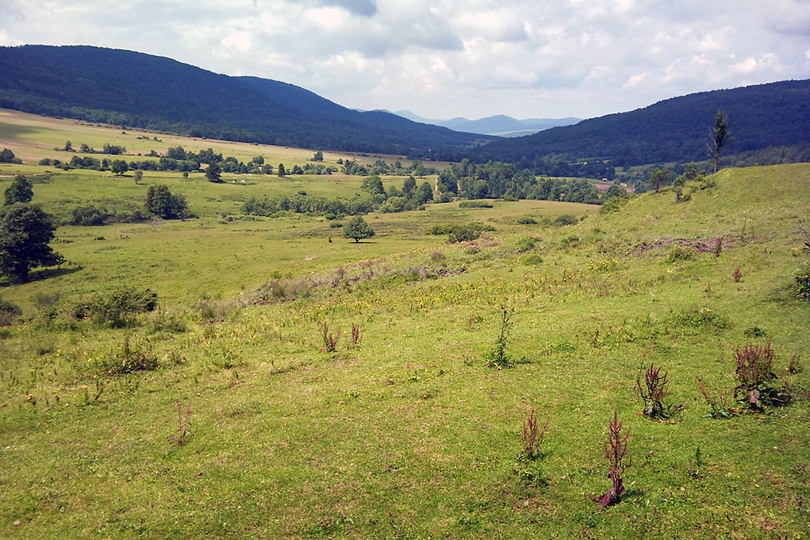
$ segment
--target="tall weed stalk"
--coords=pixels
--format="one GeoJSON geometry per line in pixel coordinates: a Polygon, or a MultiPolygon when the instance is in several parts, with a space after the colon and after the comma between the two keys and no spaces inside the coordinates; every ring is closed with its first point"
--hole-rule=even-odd
{"type": "Polygon", "coordinates": [[[609,505],[618,503],[625,491],[623,482],[626,469],[630,467],[632,461],[627,448],[630,435],[629,429],[623,437],[622,434],[623,423],[618,419],[618,412],[614,408],[614,415],[608,426],[608,437],[604,443],[604,457],[609,463],[609,472],[608,476],[612,482],[611,488],[601,497],[592,497],[593,501],[601,505],[602,510],[609,505]]]}

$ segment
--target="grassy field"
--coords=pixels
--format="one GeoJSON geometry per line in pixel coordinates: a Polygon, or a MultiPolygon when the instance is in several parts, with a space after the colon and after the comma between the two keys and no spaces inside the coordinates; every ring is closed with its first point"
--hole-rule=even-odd
{"type": "MultiPolygon", "coordinates": [[[[668,189],[631,199],[618,213],[600,214],[597,207],[539,201],[494,201],[494,208],[460,208],[457,203],[429,205],[424,211],[366,216],[378,235],[356,244],[322,218],[300,216],[229,222],[248,195],[298,192],[349,197],[360,187],[357,177],[244,177],[247,183],[211,185],[201,175],[147,174],[142,184],[92,171],[59,172],[34,185],[35,201],[58,216],[83,201],[142,200],[149,185],[163,182],[187,197],[195,220],[60,228],[55,246],[72,264],[32,273],[32,283],[0,286],[0,296],[23,307],[23,319],[0,331],[0,536],[10,538],[113,536],[120,537],[574,538],[805,538],[810,520],[810,413],[807,369],[792,376],[785,371],[792,356],[808,363],[810,306],[793,294],[794,275],[808,260],[800,227],[810,207],[810,164],[720,171],[712,187],[690,186],[690,200],[679,204],[668,189]],[[734,349],[772,342],[777,373],[795,396],[792,405],[715,420],[695,383],[699,376],[712,393],[730,395],[735,384],[734,349]],[[126,328],[109,328],[91,321],[43,320],[48,303],[108,295],[124,287],[156,291],[160,309],[137,316],[126,328]],[[623,499],[602,511],[591,499],[611,487],[602,446],[614,408],[631,435],[623,499]],[[639,365],[664,366],[670,381],[669,403],[685,406],[670,422],[650,421],[635,390],[639,365]],[[522,426],[533,407],[540,422],[550,421],[542,458],[527,465],[519,460],[522,426]],[[426,234],[432,226],[476,221],[495,228],[476,242],[449,244],[446,237],[426,234]],[[488,367],[506,309],[512,316],[506,351],[514,367],[488,367]],[[154,369],[111,375],[123,359],[151,358],[154,369]],[[564,213],[581,219],[560,227],[553,220],[564,213]],[[324,322],[337,343],[331,352],[322,334],[324,322]],[[528,215],[538,224],[517,224],[528,215]]],[[[0,176],[45,172],[28,161],[53,156],[53,145],[114,142],[101,128],[66,122],[62,130],[32,116],[28,131],[0,117],[0,148],[9,147],[27,163],[0,166],[0,176]]],[[[304,163],[311,151],[261,148],[272,164],[298,151],[304,163]]],[[[255,147],[234,145],[232,155],[250,156],[255,147]]]]}

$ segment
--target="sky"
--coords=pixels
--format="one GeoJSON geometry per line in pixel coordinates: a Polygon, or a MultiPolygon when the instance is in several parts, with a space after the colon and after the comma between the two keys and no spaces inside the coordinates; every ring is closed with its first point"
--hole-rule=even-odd
{"type": "Polygon", "coordinates": [[[198,0],[0,0],[0,44],[96,45],[164,56],[218,73],[269,78],[298,85],[346,107],[361,109],[409,110],[425,118],[446,119],[462,116],[472,120],[502,113],[519,118],[588,118],[640,108],[664,99],[695,92],[810,77],[810,0],[198,0]]]}

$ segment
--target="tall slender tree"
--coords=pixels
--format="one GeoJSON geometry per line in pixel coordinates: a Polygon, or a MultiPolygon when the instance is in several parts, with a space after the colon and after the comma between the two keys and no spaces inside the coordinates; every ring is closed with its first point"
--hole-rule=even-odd
{"type": "Polygon", "coordinates": [[[710,140],[708,147],[709,158],[714,165],[714,174],[719,170],[719,162],[724,148],[732,139],[730,135],[727,116],[723,110],[718,110],[716,114],[710,140]]]}

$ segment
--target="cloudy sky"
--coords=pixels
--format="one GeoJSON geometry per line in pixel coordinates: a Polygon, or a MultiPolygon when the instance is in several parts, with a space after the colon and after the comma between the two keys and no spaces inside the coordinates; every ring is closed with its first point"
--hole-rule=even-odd
{"type": "Polygon", "coordinates": [[[0,45],[39,44],[85,44],[134,50],[168,57],[220,73],[270,78],[299,85],[345,106],[366,109],[410,110],[424,117],[444,119],[460,116],[474,119],[501,113],[521,118],[591,117],[630,110],[686,93],[790,79],[810,79],[810,0],[198,0],[0,0],[0,45]]]}

